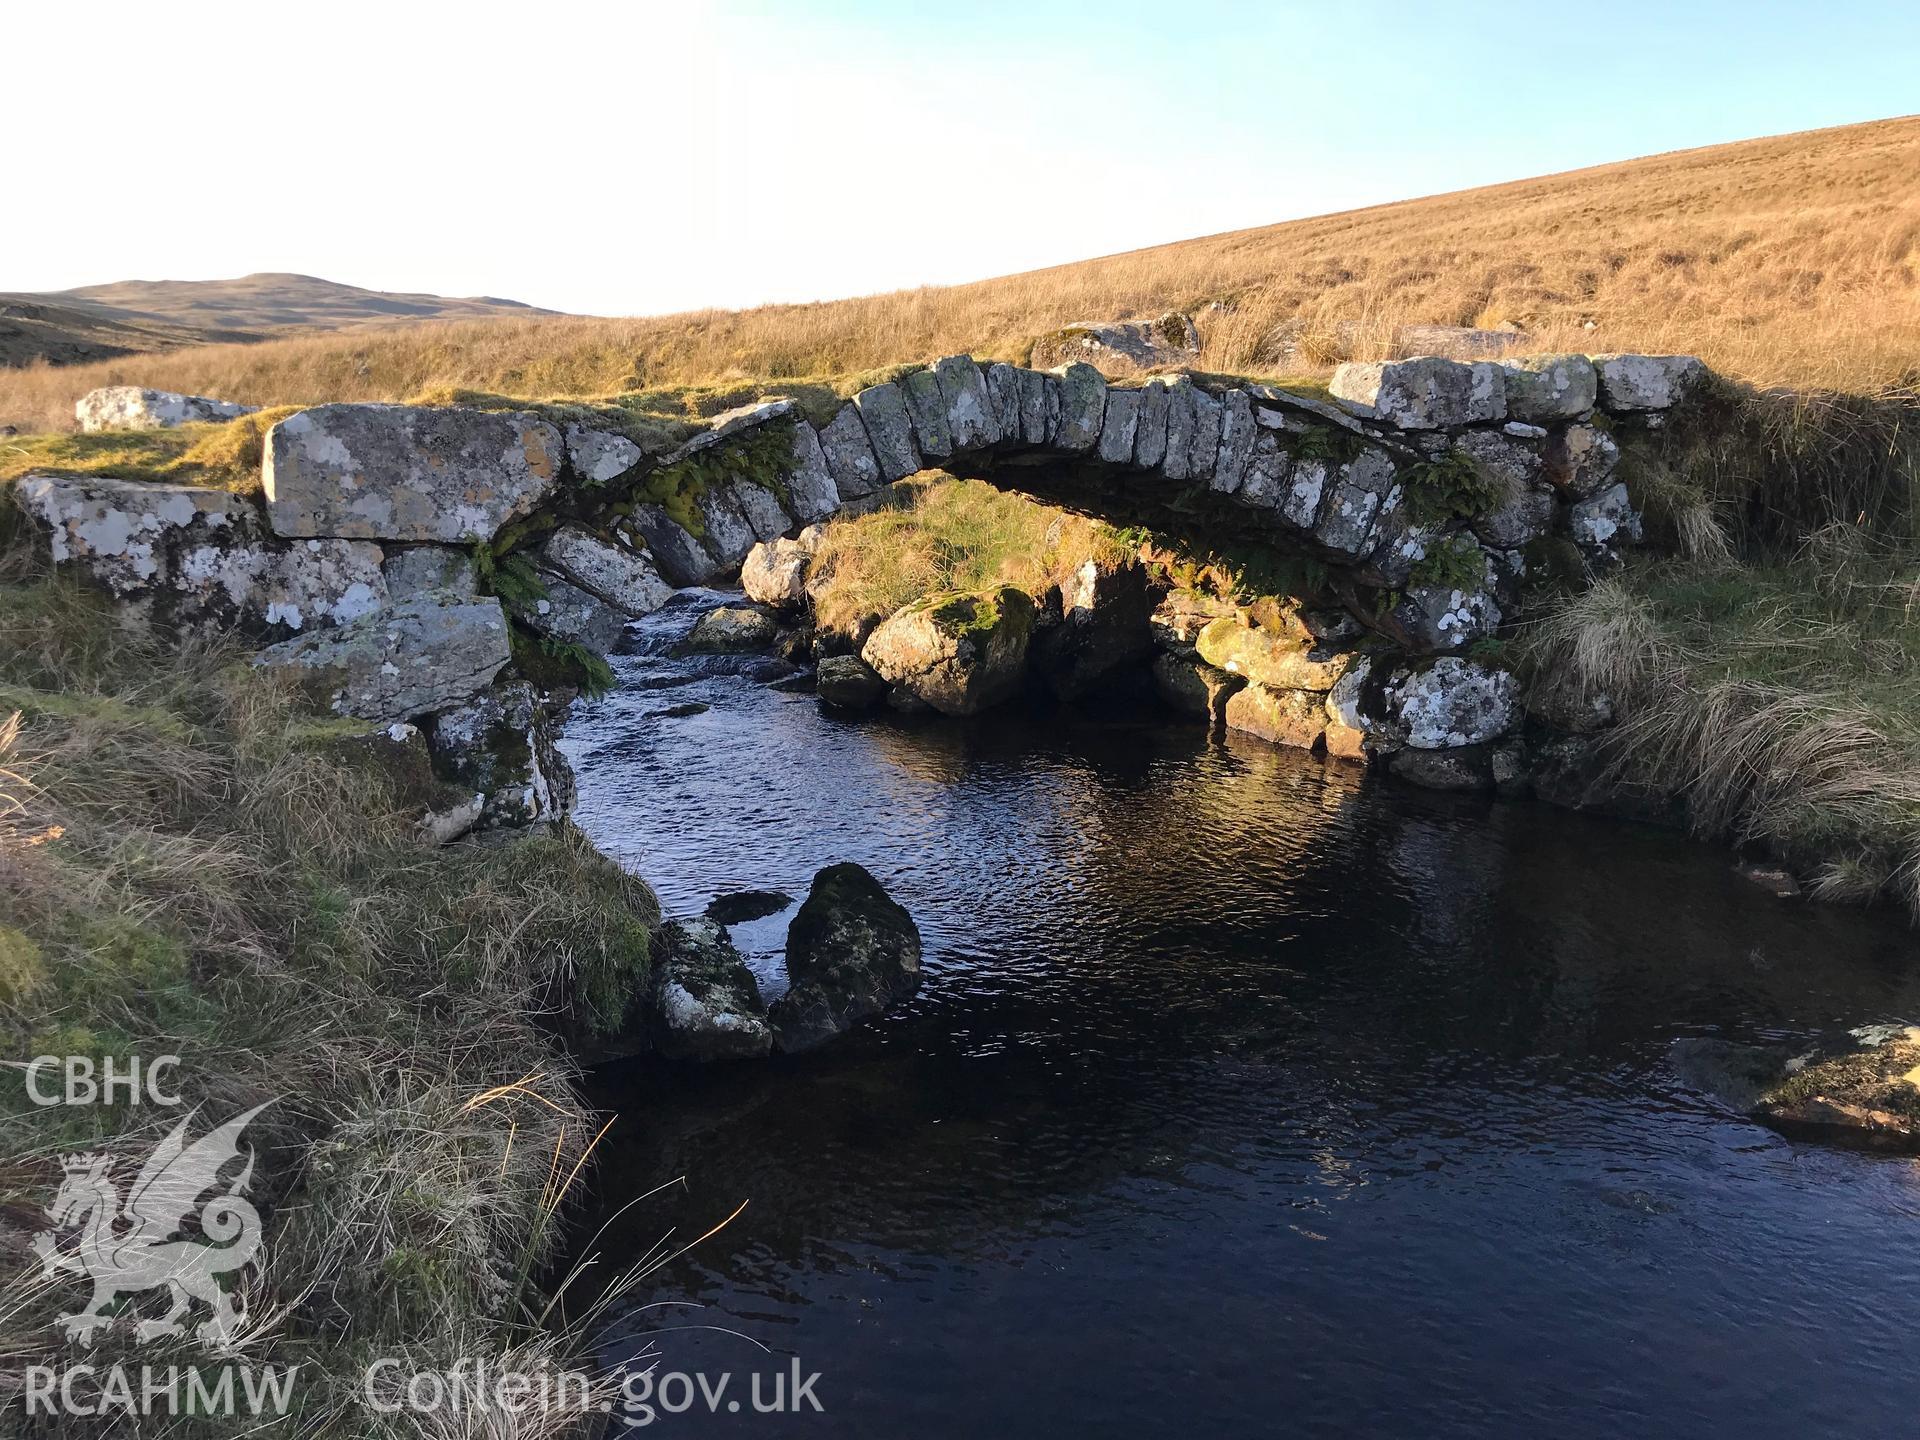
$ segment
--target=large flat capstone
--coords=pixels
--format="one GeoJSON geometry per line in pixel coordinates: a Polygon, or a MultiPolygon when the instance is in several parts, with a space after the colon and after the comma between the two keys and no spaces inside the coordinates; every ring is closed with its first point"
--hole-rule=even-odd
{"type": "Polygon", "coordinates": [[[331,404],[305,410],[277,424],[268,434],[263,475],[269,525],[280,536],[323,536],[459,544],[492,538],[504,524],[528,514],[553,490],[565,461],[565,443],[554,426],[529,413],[361,404],[331,404]]]}

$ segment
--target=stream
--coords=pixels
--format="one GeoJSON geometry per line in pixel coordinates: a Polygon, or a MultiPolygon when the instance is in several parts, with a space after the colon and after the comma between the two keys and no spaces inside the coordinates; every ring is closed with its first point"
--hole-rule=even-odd
{"type": "MultiPolygon", "coordinates": [[[[971,722],[840,716],[767,684],[769,661],[669,653],[714,592],[688,592],[631,630],[613,694],[575,706],[563,747],[579,776],[577,821],[600,847],[654,884],[669,915],[697,914],[716,893],[771,888],[800,899],[820,866],[858,860],[913,913],[925,940],[925,983],[914,1001],[811,1055],[705,1068],[626,1061],[595,1073],[592,1098],[617,1114],[583,1232],[611,1268],[686,1244],[748,1202],[732,1223],[654,1271],[602,1340],[610,1361],[646,1350],[663,1372],[734,1373],[738,1408],[655,1414],[655,1432],[863,1437],[1149,1435],[1877,1436],[1911,1432],[1920,1395],[1920,1163],[1790,1143],[1684,1086],[1667,1060],[1676,1037],[1788,1040],[1875,1021],[1920,1019],[1915,937],[1896,916],[1780,902],[1735,875],[1729,853],[1670,832],[1528,804],[1439,795],[1145,709],[1005,710],[971,722]],[[790,1372],[797,1358],[820,1412],[753,1414],[744,1375],[790,1372]]],[[[788,909],[732,930],[773,998],[788,909]]]]}

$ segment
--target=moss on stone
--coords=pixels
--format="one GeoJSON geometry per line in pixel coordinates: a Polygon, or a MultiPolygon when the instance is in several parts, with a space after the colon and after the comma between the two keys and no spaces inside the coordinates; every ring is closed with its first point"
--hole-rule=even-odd
{"type": "Polygon", "coordinates": [[[1455,535],[1434,545],[1410,568],[1409,583],[1413,586],[1430,586],[1467,592],[1483,589],[1486,581],[1486,559],[1480,547],[1469,536],[1455,535]]]}

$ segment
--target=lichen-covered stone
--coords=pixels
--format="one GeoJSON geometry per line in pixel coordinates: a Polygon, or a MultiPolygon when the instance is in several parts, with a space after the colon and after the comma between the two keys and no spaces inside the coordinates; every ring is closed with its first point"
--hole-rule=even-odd
{"type": "Polygon", "coordinates": [[[905,395],[900,386],[890,383],[866,388],[854,397],[853,403],[866,430],[882,479],[890,483],[923,469],[923,461],[915,445],[905,395]]]}
{"type": "Polygon", "coordinates": [[[675,587],[701,586],[721,574],[723,566],[689,531],[658,505],[642,504],[635,506],[631,513],[616,523],[616,532],[631,548],[645,551],[664,581],[675,587]]]}
{"type": "Polygon", "coordinates": [[[843,863],[821,870],[789,928],[785,951],[790,990],[773,1005],[769,1016],[779,1050],[790,1054],[810,1050],[911,996],[920,985],[922,942],[909,913],[892,899],[872,875],[857,864],[843,863]]]}
{"type": "Polygon", "coordinates": [[[478,597],[478,585],[473,556],[468,550],[434,545],[385,546],[381,569],[389,597],[397,601],[411,598],[425,591],[451,592],[469,600],[478,597]]]}
{"type": "Polygon", "coordinates": [[[1099,443],[1106,408],[1108,386],[1098,371],[1085,363],[1073,363],[1050,375],[1050,387],[1057,397],[1057,406],[1049,403],[1054,412],[1048,442],[1058,449],[1068,451],[1092,450],[1099,443]]]}
{"type": "Polygon", "coordinates": [[[968,355],[952,355],[936,360],[932,369],[945,405],[947,426],[953,448],[960,451],[976,450],[992,446],[1001,438],[992,398],[981,370],[968,355]]]}
{"type": "Polygon", "coordinates": [[[1159,468],[1168,480],[1185,480],[1190,474],[1192,440],[1198,414],[1193,400],[1197,390],[1186,377],[1180,377],[1168,384],[1166,395],[1166,431],[1159,468]]]}
{"type": "Polygon", "coordinates": [[[912,427],[913,440],[923,461],[936,461],[951,457],[954,452],[954,439],[947,413],[947,402],[938,378],[932,369],[910,372],[899,381],[912,427]]]}
{"type": "Polygon", "coordinates": [[[1074,362],[1086,362],[1110,376],[1123,377],[1148,369],[1190,364],[1200,353],[1199,335],[1190,317],[1178,312],[1168,312],[1151,321],[1084,322],[1066,326],[1037,339],[1029,362],[1037,368],[1047,369],[1074,362]]]}
{"type": "Polygon", "coordinates": [[[645,1035],[652,1050],[663,1058],[678,1061],[709,1062],[760,1058],[770,1053],[774,1044],[768,1013],[752,971],[719,923],[706,918],[670,921],[654,933],[645,1001],[645,1035]]]}
{"type": "Polygon", "coordinates": [[[299,412],[273,426],[267,438],[263,479],[269,525],[280,536],[353,538],[464,544],[492,538],[507,522],[527,516],[554,490],[565,461],[564,442],[554,426],[528,413],[385,405],[331,404],[299,412]]]}
{"type": "Polygon", "coordinates": [[[1192,436],[1188,451],[1187,477],[1190,481],[1211,483],[1217,461],[1223,422],[1223,410],[1220,400],[1195,386],[1190,393],[1194,414],[1192,436]]]}
{"type": "Polygon", "coordinates": [[[436,774],[480,798],[479,826],[519,826],[564,818],[571,808],[574,794],[573,774],[557,748],[553,724],[528,682],[515,678],[499,681],[478,694],[431,717],[425,725],[436,774]]]}
{"type": "Polygon", "coordinates": [[[1139,391],[1139,416],[1136,426],[1134,446],[1134,465],[1144,469],[1161,468],[1167,454],[1170,413],[1170,395],[1167,382],[1157,379],[1150,382],[1139,391]]]}
{"type": "Polygon", "coordinates": [[[1209,473],[1209,487],[1216,492],[1226,494],[1235,493],[1242,485],[1259,431],[1249,395],[1243,390],[1232,390],[1220,397],[1221,415],[1218,451],[1209,473]]]}
{"type": "Polygon", "coordinates": [[[1140,393],[1136,390],[1111,389],[1108,393],[1097,452],[1100,459],[1112,464],[1124,465],[1131,464],[1140,406],[1140,393]]]}
{"type": "Polygon", "coordinates": [[[1403,668],[1388,676],[1382,696],[1385,714],[1412,748],[1430,750],[1479,744],[1505,736],[1519,720],[1515,677],[1508,671],[1457,656],[1445,656],[1421,667],[1403,668]]]}
{"type": "Polygon", "coordinates": [[[805,605],[807,598],[806,580],[812,557],[811,549],[797,540],[778,539],[758,544],[748,553],[741,570],[741,587],[750,600],[779,609],[797,610],[805,605]]]}
{"type": "Polygon", "coordinates": [[[1588,552],[1609,552],[1621,545],[1638,543],[1642,537],[1641,519],[1631,502],[1626,484],[1617,482],[1598,493],[1569,507],[1566,530],[1577,546],[1588,552]]]}
{"type": "Polygon", "coordinates": [[[1434,654],[1457,649],[1475,640],[1494,634],[1503,618],[1489,578],[1481,587],[1464,589],[1442,584],[1412,585],[1389,613],[1386,626],[1415,654],[1434,654]]]}
{"type": "Polygon", "coordinates": [[[1676,405],[1706,375],[1704,364],[1693,356],[1667,355],[1606,354],[1592,357],[1597,372],[1599,401],[1604,408],[1618,412],[1657,411],[1676,405]]]}
{"type": "Polygon", "coordinates": [[[1369,655],[1354,655],[1342,675],[1325,696],[1326,725],[1324,744],[1327,755],[1347,759],[1362,759],[1381,746],[1378,725],[1367,706],[1374,662],[1369,655]]]}
{"type": "Polygon", "coordinates": [[[795,528],[796,521],[772,490],[751,481],[735,478],[720,486],[746,521],[757,540],[772,540],[795,528]]]}
{"type": "Polygon", "coordinates": [[[874,493],[883,482],[880,466],[857,405],[850,403],[841,408],[830,422],[817,434],[822,453],[841,501],[862,499],[874,493]]]}
{"type": "Polygon", "coordinates": [[[841,502],[837,484],[830,471],[818,433],[807,422],[799,421],[792,426],[792,461],[782,478],[786,497],[786,507],[793,520],[804,526],[824,520],[838,510],[841,502]]]}
{"type": "Polygon", "coordinates": [[[1516,422],[1546,424],[1579,418],[1593,408],[1597,397],[1597,377],[1594,365],[1586,356],[1575,354],[1556,354],[1515,358],[1502,361],[1507,415],[1516,422]]]}
{"type": "Polygon", "coordinates": [[[700,541],[713,563],[713,575],[722,575],[734,572],[753,545],[763,538],[742,510],[738,495],[738,490],[749,487],[709,486],[695,498],[693,508],[700,522],[700,541]]]}
{"type": "Polygon", "coordinates": [[[578,525],[565,525],[553,531],[540,550],[541,562],[632,619],[643,616],[665,604],[673,592],[647,557],[593,534],[578,525]]]}
{"type": "Polygon", "coordinates": [[[1343,555],[1357,556],[1367,552],[1375,520],[1389,496],[1398,494],[1395,464],[1385,452],[1369,448],[1339,470],[1322,501],[1312,534],[1323,547],[1343,555]]]}
{"type": "Polygon", "coordinates": [[[1321,693],[1298,690],[1275,689],[1256,683],[1250,683],[1227,698],[1224,710],[1225,728],[1253,735],[1270,743],[1311,750],[1321,745],[1326,729],[1324,698],[1321,693]]]}
{"type": "Polygon", "coordinates": [[[877,627],[862,646],[861,657],[883,678],[943,714],[970,715],[1014,697],[1024,683],[1027,653],[1034,620],[1034,604],[1025,593],[1008,585],[986,593],[935,596],[903,608],[877,627]]]}
{"type": "Polygon", "coordinates": [[[550,571],[541,571],[540,578],[544,594],[515,610],[520,619],[536,632],[562,642],[581,645],[601,656],[611,652],[622,636],[629,618],[624,612],[595,594],[550,571]]]}
{"type": "Polygon", "coordinates": [[[1544,475],[1553,485],[1575,499],[1586,499],[1607,485],[1620,459],[1619,445],[1605,430],[1590,424],[1572,424],[1550,437],[1544,453],[1544,475]]]}
{"type": "Polygon", "coordinates": [[[1236,615],[1222,615],[1203,628],[1195,641],[1199,657],[1217,668],[1274,690],[1304,690],[1324,692],[1332,687],[1346,669],[1346,655],[1319,649],[1298,634],[1251,626],[1236,615]]]}
{"type": "Polygon", "coordinates": [[[604,485],[619,478],[636,467],[644,456],[640,446],[628,437],[615,432],[594,429],[578,424],[568,424],[565,434],[568,459],[575,476],[588,485],[604,485]]]}
{"type": "Polygon", "coordinates": [[[1046,374],[1030,369],[1021,369],[1015,372],[1019,388],[1020,420],[1019,438],[1024,445],[1041,446],[1049,443],[1058,426],[1061,389],[1046,374]]]}
{"type": "Polygon", "coordinates": [[[81,431],[89,433],[108,430],[144,430],[172,428],[188,424],[226,421],[256,412],[259,407],[242,405],[223,400],[131,386],[114,386],[91,390],[76,403],[75,415],[81,431]]]}
{"type": "Polygon", "coordinates": [[[1502,419],[1506,413],[1503,369],[1493,362],[1461,362],[1434,357],[1419,357],[1406,360],[1340,364],[1329,385],[1330,393],[1350,412],[1405,430],[1428,430],[1502,419]]]}
{"type": "Polygon", "coordinates": [[[285,541],[267,536],[252,502],[225,491],[93,477],[28,475],[14,489],[22,509],[46,531],[54,562],[77,570],[121,600],[140,603],[154,619],[176,625],[235,624],[256,632],[295,632],[349,622],[380,608],[390,598],[380,545],[335,538],[285,541]]]}
{"type": "Polygon", "coordinates": [[[432,592],[394,604],[333,630],[307,635],[266,648],[255,657],[255,665],[297,672],[322,693],[337,713],[382,723],[405,721],[451,708],[484,690],[510,659],[507,617],[496,599],[468,600],[453,595],[432,592]]]}
{"type": "Polygon", "coordinates": [[[1022,432],[1020,371],[1005,362],[996,362],[986,367],[985,375],[999,441],[1004,444],[1020,442],[1022,432]]]}

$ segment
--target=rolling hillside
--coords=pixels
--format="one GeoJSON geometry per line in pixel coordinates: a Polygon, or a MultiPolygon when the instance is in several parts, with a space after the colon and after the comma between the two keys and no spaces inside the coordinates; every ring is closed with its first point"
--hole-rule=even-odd
{"type": "Polygon", "coordinates": [[[293,332],[439,320],[542,316],[555,314],[513,301],[488,297],[453,299],[432,295],[376,291],[297,274],[260,273],[226,281],[126,281],[45,293],[0,293],[0,365],[22,366],[38,359],[57,365],[216,343],[248,343],[293,332]]]}
{"type": "Polygon", "coordinates": [[[1258,375],[1307,370],[1384,351],[1399,324],[1517,324],[1543,348],[1690,350],[1725,372],[1765,383],[1864,389],[1912,385],[1920,374],[1920,116],[1699,149],[1171,244],[1000,279],[827,303],[620,320],[556,316],[309,336],[245,347],[211,346],[49,372],[0,372],[0,422],[63,425],[74,397],[97,384],[137,382],[263,404],[394,398],[449,384],[523,395],[598,394],[735,377],[783,378],[843,373],[955,351],[1022,359],[1033,336],[1070,321],[1192,310],[1202,327],[1205,368],[1258,375]]]}

